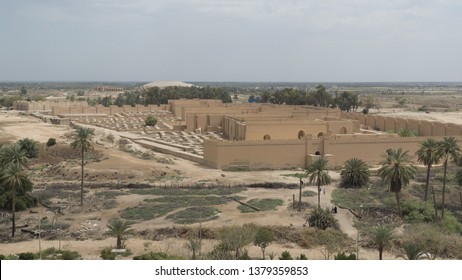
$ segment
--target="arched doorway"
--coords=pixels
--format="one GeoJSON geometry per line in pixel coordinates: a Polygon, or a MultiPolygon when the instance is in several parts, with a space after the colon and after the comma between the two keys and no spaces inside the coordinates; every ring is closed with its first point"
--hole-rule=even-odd
{"type": "Polygon", "coordinates": [[[298,133],[298,139],[301,139],[305,137],[305,133],[304,130],[300,130],[298,133]]]}
{"type": "Polygon", "coordinates": [[[320,138],[324,137],[324,133],[323,132],[319,132],[321,133],[318,133],[317,137],[320,138]]]}
{"type": "Polygon", "coordinates": [[[341,127],[340,130],[340,134],[347,134],[347,128],[345,127],[341,127]]]}
{"type": "Polygon", "coordinates": [[[321,155],[321,154],[318,150],[317,152],[316,150],[315,155],[321,155]]]}
{"type": "Polygon", "coordinates": [[[263,138],[263,140],[271,140],[271,136],[269,134],[265,134],[263,138]]]}

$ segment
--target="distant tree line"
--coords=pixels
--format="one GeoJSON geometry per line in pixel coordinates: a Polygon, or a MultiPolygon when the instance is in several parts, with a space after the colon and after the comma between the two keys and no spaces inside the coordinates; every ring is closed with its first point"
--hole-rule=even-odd
{"type": "Polygon", "coordinates": [[[149,105],[152,104],[167,104],[168,100],[181,99],[191,99],[195,98],[200,99],[217,99],[221,100],[225,103],[231,103],[232,101],[230,92],[227,88],[217,87],[168,87],[164,88],[154,87],[144,90],[138,90],[126,92],[119,94],[117,98],[114,100],[109,96],[99,98],[95,100],[95,104],[100,104],[104,106],[116,105],[118,106],[129,105],[133,106],[137,104],[149,105]]]}
{"type": "Polygon", "coordinates": [[[288,88],[273,90],[260,90],[259,97],[253,94],[249,97],[248,102],[281,104],[290,105],[309,105],[321,107],[336,108],[349,112],[352,111],[356,111],[362,104],[358,93],[349,92],[345,91],[341,93],[336,92],[332,93],[327,91],[325,85],[318,85],[314,90],[310,89],[305,90],[294,88],[288,88]]]}

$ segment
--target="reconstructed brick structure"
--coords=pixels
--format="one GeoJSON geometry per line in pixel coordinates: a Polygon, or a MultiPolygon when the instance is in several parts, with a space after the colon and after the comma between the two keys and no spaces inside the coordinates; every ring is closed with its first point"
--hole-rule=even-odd
{"type": "MultiPolygon", "coordinates": [[[[101,116],[117,116],[163,110],[171,111],[171,117],[174,122],[173,129],[183,130],[185,134],[191,133],[218,132],[223,139],[203,139],[203,157],[194,160],[214,168],[225,169],[250,169],[307,168],[315,157],[322,155],[328,158],[330,166],[342,166],[345,160],[355,157],[360,158],[372,165],[379,163],[387,149],[403,148],[413,154],[417,151],[421,142],[430,137],[440,140],[445,136],[454,136],[461,142],[462,129],[460,125],[438,122],[423,121],[358,113],[344,113],[339,110],[307,106],[295,106],[264,104],[224,104],[218,100],[172,100],[167,104],[159,107],[154,105],[146,106],[138,105],[134,107],[128,106],[119,107],[115,106],[106,107],[72,106],[61,104],[50,109],[54,115],[67,117],[81,115],[92,115],[92,119],[101,116]],[[400,137],[394,133],[384,133],[398,131],[405,128],[417,132],[418,137],[400,137]]],[[[121,129],[125,131],[139,127],[128,122],[120,124],[121,129]]]]}

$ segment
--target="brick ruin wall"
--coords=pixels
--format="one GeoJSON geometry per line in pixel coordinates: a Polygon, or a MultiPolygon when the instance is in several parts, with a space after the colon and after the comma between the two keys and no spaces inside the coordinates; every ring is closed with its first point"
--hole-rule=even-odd
{"type": "Polygon", "coordinates": [[[456,124],[422,120],[408,119],[393,117],[366,115],[359,113],[350,113],[342,112],[341,117],[346,119],[357,120],[359,124],[369,128],[379,130],[381,131],[396,132],[402,129],[408,129],[416,132],[418,136],[457,136],[462,135],[462,126],[456,124]]]}
{"type": "MultiPolygon", "coordinates": [[[[323,138],[316,138],[309,135],[305,139],[281,140],[228,141],[210,140],[204,140],[204,163],[211,167],[221,169],[246,168],[251,169],[264,169],[305,168],[309,165],[310,155],[319,154],[329,155],[328,158],[330,166],[342,166],[346,160],[355,157],[360,158],[370,165],[377,165],[382,159],[387,149],[398,149],[409,150],[410,155],[416,160],[415,153],[418,149],[421,142],[429,137],[401,137],[390,135],[356,135],[332,136],[323,138]]],[[[440,137],[431,137],[438,141],[444,138],[440,137]]],[[[462,136],[457,136],[458,141],[462,141],[462,136]]]]}

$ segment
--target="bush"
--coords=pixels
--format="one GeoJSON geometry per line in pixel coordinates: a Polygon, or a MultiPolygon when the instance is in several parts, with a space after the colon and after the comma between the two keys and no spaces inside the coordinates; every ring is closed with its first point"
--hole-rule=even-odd
{"type": "Polygon", "coordinates": [[[46,144],[47,147],[49,147],[53,146],[57,144],[57,142],[55,138],[49,138],[46,144]]]}
{"type": "Polygon", "coordinates": [[[23,139],[18,140],[17,144],[20,146],[21,150],[23,150],[28,158],[37,158],[39,154],[40,149],[39,148],[39,143],[33,139],[25,138],[23,139]]]}
{"type": "Polygon", "coordinates": [[[148,115],[146,119],[145,120],[145,126],[149,126],[154,127],[157,123],[157,119],[152,115],[148,115]]]}
{"type": "Polygon", "coordinates": [[[59,250],[53,247],[49,248],[48,248],[42,252],[42,259],[57,260],[76,260],[81,259],[81,258],[80,254],[76,251],[63,250],[59,250]]]}
{"type": "Polygon", "coordinates": [[[356,254],[352,253],[351,253],[348,255],[345,254],[345,252],[341,252],[343,253],[339,253],[336,255],[334,257],[335,260],[355,260],[357,259],[356,254]]]}
{"type": "Polygon", "coordinates": [[[18,259],[21,260],[34,260],[35,258],[35,254],[31,252],[24,252],[26,253],[21,253],[18,255],[18,259]]]}
{"type": "Polygon", "coordinates": [[[434,218],[434,211],[432,207],[424,202],[420,201],[404,201],[402,204],[401,209],[403,216],[407,222],[412,223],[418,223],[422,222],[427,223],[432,222],[434,218]]]}
{"type": "Polygon", "coordinates": [[[362,111],[363,114],[365,115],[369,113],[369,109],[368,108],[364,108],[362,111]]]}
{"type": "Polygon", "coordinates": [[[307,220],[310,227],[314,227],[325,230],[326,229],[330,227],[334,228],[338,228],[339,227],[338,223],[333,215],[329,209],[324,210],[320,208],[315,208],[310,214],[307,220]]]}
{"type": "Polygon", "coordinates": [[[146,253],[138,256],[134,256],[133,259],[134,260],[178,260],[183,259],[182,257],[171,255],[168,254],[163,252],[159,252],[153,253],[155,252],[149,252],[151,253],[146,253]]]}
{"type": "Polygon", "coordinates": [[[110,248],[106,248],[102,250],[100,254],[101,259],[106,260],[115,260],[116,256],[116,254],[112,252],[110,248]]]}
{"type": "Polygon", "coordinates": [[[308,259],[305,254],[302,254],[301,252],[300,256],[298,256],[297,255],[296,260],[308,260],[308,259]]]}
{"type": "Polygon", "coordinates": [[[281,257],[277,258],[280,260],[293,260],[292,256],[291,256],[290,252],[286,251],[284,251],[283,253],[282,251],[281,257]]]}

